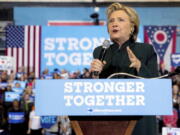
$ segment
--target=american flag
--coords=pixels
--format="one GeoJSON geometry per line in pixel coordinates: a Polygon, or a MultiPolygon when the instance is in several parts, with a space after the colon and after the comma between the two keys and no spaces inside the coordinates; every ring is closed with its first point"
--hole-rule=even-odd
{"type": "Polygon", "coordinates": [[[174,68],[171,65],[171,54],[176,52],[176,26],[145,26],[144,29],[144,38],[145,42],[153,45],[158,55],[158,60],[159,64],[165,63],[164,64],[165,66],[166,67],[164,68],[170,71],[174,68]]]}
{"type": "Polygon", "coordinates": [[[41,47],[40,49],[41,41],[41,27],[39,26],[8,26],[6,29],[6,55],[9,56],[14,57],[15,59],[15,72],[18,72],[18,69],[23,68],[25,68],[28,74],[30,72],[35,72],[35,76],[38,77],[39,77],[40,71],[40,53],[41,47]]]}

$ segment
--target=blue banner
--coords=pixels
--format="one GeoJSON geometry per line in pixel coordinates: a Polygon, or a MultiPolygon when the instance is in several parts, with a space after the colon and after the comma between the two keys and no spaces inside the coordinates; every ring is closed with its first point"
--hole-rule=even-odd
{"type": "Polygon", "coordinates": [[[81,70],[85,67],[89,67],[90,64],[92,59],[92,53],[95,47],[102,45],[102,44],[105,39],[109,39],[106,26],[59,26],[61,27],[53,26],[49,27],[47,26],[43,26],[42,32],[41,63],[41,70],[43,70],[47,68],[51,71],[52,71],[56,68],[61,69],[65,69],[69,71],[74,71],[81,70]]]}
{"type": "Polygon", "coordinates": [[[42,116],[41,119],[41,127],[44,128],[49,128],[54,125],[57,121],[57,116],[42,116]]]}
{"type": "Polygon", "coordinates": [[[1,82],[0,84],[0,88],[6,88],[8,85],[8,83],[6,82],[1,82]]]}
{"type": "Polygon", "coordinates": [[[25,119],[24,114],[24,112],[9,112],[8,115],[8,122],[12,124],[21,123],[23,123],[25,119]]]}
{"type": "Polygon", "coordinates": [[[171,88],[172,84],[170,79],[71,79],[67,80],[36,80],[36,97],[35,101],[36,107],[36,113],[39,115],[68,115],[72,116],[76,115],[168,115],[172,114],[172,92],[171,88]]]}
{"type": "Polygon", "coordinates": [[[173,67],[175,67],[180,66],[180,53],[175,53],[171,55],[171,63],[173,67]]]}

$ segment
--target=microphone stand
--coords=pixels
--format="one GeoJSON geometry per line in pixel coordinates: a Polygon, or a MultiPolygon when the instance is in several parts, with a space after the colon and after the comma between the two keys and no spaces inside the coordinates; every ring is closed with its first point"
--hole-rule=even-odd
{"type": "Polygon", "coordinates": [[[107,77],[107,79],[110,79],[116,76],[121,76],[121,75],[134,78],[141,79],[159,79],[172,77],[172,76],[180,74],[180,66],[178,66],[174,71],[164,75],[158,77],[148,78],[138,76],[127,73],[122,72],[116,73],[114,73],[107,77]]]}

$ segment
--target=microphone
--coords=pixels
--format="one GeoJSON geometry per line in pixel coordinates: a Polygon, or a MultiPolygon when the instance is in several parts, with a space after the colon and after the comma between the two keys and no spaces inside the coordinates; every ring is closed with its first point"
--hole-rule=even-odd
{"type": "MultiPolygon", "coordinates": [[[[98,59],[101,61],[103,61],[105,57],[107,50],[110,46],[110,41],[108,40],[104,40],[104,41],[102,45],[102,50],[101,51],[98,59]]],[[[99,76],[99,72],[98,71],[94,71],[93,74],[95,76],[99,76]]]]}
{"type": "Polygon", "coordinates": [[[108,40],[104,40],[102,47],[102,49],[99,56],[99,60],[103,61],[107,50],[110,46],[110,41],[108,40]]]}

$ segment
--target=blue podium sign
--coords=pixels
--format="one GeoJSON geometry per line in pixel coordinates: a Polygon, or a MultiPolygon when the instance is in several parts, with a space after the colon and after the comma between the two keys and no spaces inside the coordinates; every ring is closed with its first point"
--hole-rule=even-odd
{"type": "Polygon", "coordinates": [[[36,109],[36,113],[41,116],[46,115],[65,115],[74,116],[112,115],[172,115],[172,100],[171,79],[75,79],[63,80],[59,80],[37,80],[36,85],[36,95],[35,101],[36,109]]]}

